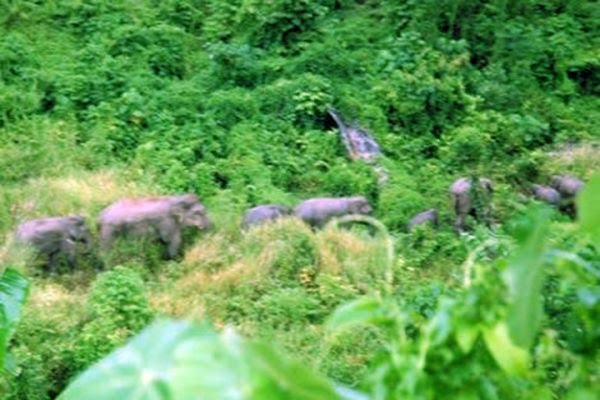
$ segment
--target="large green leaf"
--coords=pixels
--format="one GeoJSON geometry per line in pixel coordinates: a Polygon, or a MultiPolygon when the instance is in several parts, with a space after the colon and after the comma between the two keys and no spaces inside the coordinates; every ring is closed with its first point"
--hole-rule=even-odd
{"type": "Polygon", "coordinates": [[[334,312],[329,318],[326,324],[327,329],[331,331],[339,330],[359,324],[371,323],[378,320],[382,317],[384,304],[381,299],[373,297],[364,297],[355,300],[343,305],[334,311],[334,312]]]}
{"type": "Polygon", "coordinates": [[[5,366],[8,344],[20,315],[22,305],[24,304],[28,291],[29,283],[18,271],[12,268],[6,268],[0,278],[0,365],[5,366]]]}
{"type": "Polygon", "coordinates": [[[480,326],[473,324],[462,324],[456,328],[455,334],[455,338],[459,346],[464,353],[469,353],[473,347],[480,333],[480,326]]]}
{"type": "Polygon", "coordinates": [[[542,296],[541,292],[544,274],[543,265],[546,246],[546,236],[548,231],[550,211],[547,207],[533,207],[524,218],[519,221],[515,234],[518,243],[518,247],[514,255],[509,262],[509,266],[504,275],[510,290],[510,303],[507,320],[510,336],[515,344],[527,349],[531,346],[538,331],[542,317],[542,296]]]}
{"type": "Polygon", "coordinates": [[[581,229],[591,235],[592,238],[596,244],[600,244],[600,174],[596,174],[586,185],[578,197],[577,202],[578,216],[581,229]]]}
{"type": "Polygon", "coordinates": [[[111,354],[78,377],[58,399],[64,400],[109,399],[213,399],[217,400],[274,399],[322,400],[340,398],[328,381],[297,363],[280,356],[269,347],[259,343],[248,342],[229,330],[220,335],[207,325],[201,326],[193,323],[162,321],[152,325],[126,345],[111,354]]]}
{"type": "Polygon", "coordinates": [[[348,388],[344,386],[340,385],[336,386],[336,391],[339,396],[340,396],[341,400],[368,400],[368,396],[355,390],[351,389],[348,388]]]}
{"type": "Polygon", "coordinates": [[[515,375],[523,375],[527,372],[529,364],[529,355],[528,351],[518,346],[514,345],[509,336],[507,326],[502,322],[491,328],[483,330],[483,334],[484,340],[488,349],[499,366],[507,373],[515,375]]]}

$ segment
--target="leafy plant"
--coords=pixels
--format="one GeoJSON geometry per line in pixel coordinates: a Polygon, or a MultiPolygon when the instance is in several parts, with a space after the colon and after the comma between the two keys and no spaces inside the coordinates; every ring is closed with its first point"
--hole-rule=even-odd
{"type": "Polygon", "coordinates": [[[89,319],[82,328],[77,340],[75,356],[77,364],[83,367],[87,366],[124,342],[127,338],[141,330],[151,319],[153,314],[148,302],[142,280],[134,270],[122,266],[118,266],[113,269],[100,275],[94,285],[88,299],[89,319]]]}
{"type": "Polygon", "coordinates": [[[0,277],[0,366],[2,366],[2,376],[8,373],[14,372],[14,361],[9,351],[9,342],[15,330],[15,327],[20,317],[21,309],[26,300],[29,288],[29,282],[16,270],[12,268],[5,268],[0,277]]]}
{"type": "Polygon", "coordinates": [[[106,399],[139,397],[144,398],[170,398],[187,399],[202,397],[217,399],[327,399],[343,398],[352,399],[350,395],[342,397],[327,380],[304,367],[279,355],[266,345],[242,339],[229,329],[220,335],[208,326],[186,322],[163,321],[154,323],[124,347],[113,353],[80,376],[58,398],[62,400],[75,399],[106,399]]]}
{"type": "MultiPolygon", "coordinates": [[[[442,393],[483,398],[494,398],[518,391],[524,395],[549,396],[549,392],[531,381],[536,379],[532,367],[535,359],[541,359],[545,356],[532,350],[539,337],[543,316],[541,291],[547,266],[549,213],[546,208],[533,209],[515,225],[514,238],[517,244],[511,256],[488,265],[474,262],[473,258],[466,260],[464,272],[464,289],[450,297],[441,298],[431,318],[421,321],[405,311],[388,293],[360,298],[341,307],[330,317],[327,326],[333,332],[359,325],[373,326],[379,330],[387,343],[372,367],[370,376],[365,384],[374,399],[411,398],[434,398],[436,393],[442,393]],[[467,374],[481,368],[486,370],[486,377],[467,374]],[[415,337],[408,336],[412,326],[419,327],[415,337]],[[531,380],[529,385],[519,386],[520,378],[531,380]]],[[[600,183],[593,181],[582,194],[580,204],[585,216],[593,218],[589,195],[595,191],[600,183]]],[[[582,393],[592,390],[589,383],[582,393]]],[[[580,365],[585,366],[585,360],[581,360],[580,365]]]]}

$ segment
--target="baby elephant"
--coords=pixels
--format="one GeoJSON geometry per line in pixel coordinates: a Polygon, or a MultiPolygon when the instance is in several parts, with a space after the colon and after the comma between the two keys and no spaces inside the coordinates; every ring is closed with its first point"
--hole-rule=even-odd
{"type": "Polygon", "coordinates": [[[439,218],[438,213],[436,209],[430,209],[417,214],[413,217],[407,225],[407,230],[410,231],[417,226],[423,224],[430,223],[433,227],[437,227],[439,223],[439,218]]]}
{"type": "Polygon", "coordinates": [[[260,205],[247,210],[243,217],[242,228],[245,229],[261,224],[268,221],[272,221],[291,214],[291,210],[288,206],[275,204],[269,204],[267,205],[260,205]]]}
{"type": "Polygon", "coordinates": [[[101,213],[99,220],[101,243],[103,249],[108,250],[118,236],[125,236],[139,238],[157,239],[167,247],[168,258],[172,259],[179,255],[182,243],[182,231],[184,227],[193,227],[199,230],[208,229],[212,224],[206,214],[206,210],[193,193],[179,196],[168,196],[122,199],[105,208],[101,213]]]}
{"type": "Polygon", "coordinates": [[[537,184],[533,184],[532,187],[533,196],[538,200],[555,206],[559,206],[561,201],[561,194],[556,190],[554,188],[537,184]]]}
{"type": "Polygon", "coordinates": [[[346,215],[357,214],[367,215],[371,213],[372,209],[365,197],[358,196],[352,197],[328,198],[315,198],[304,201],[297,206],[294,211],[295,216],[296,216],[313,227],[322,227],[330,220],[335,217],[341,217],[346,215]]]}
{"type": "Polygon", "coordinates": [[[55,272],[60,256],[64,255],[71,271],[74,270],[77,262],[76,255],[76,246],[79,241],[86,246],[86,251],[90,252],[92,245],[90,232],[83,217],[79,216],[69,216],[67,217],[51,217],[32,220],[24,223],[19,226],[16,233],[16,240],[21,243],[27,244],[31,246],[40,254],[48,258],[47,266],[51,274],[55,272]]]}
{"type": "Polygon", "coordinates": [[[465,219],[470,215],[478,220],[482,220],[489,225],[489,206],[487,198],[493,191],[492,181],[487,178],[479,178],[478,187],[472,189],[472,179],[463,177],[457,180],[451,185],[450,190],[452,202],[452,208],[454,208],[456,214],[455,229],[459,232],[465,231],[465,219]],[[474,204],[474,200],[473,195],[476,195],[479,199],[480,204],[474,204]]]}

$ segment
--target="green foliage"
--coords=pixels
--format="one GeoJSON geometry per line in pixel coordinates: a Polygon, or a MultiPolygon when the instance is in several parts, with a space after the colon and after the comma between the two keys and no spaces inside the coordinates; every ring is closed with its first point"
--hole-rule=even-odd
{"type": "MultiPolygon", "coordinates": [[[[542,322],[542,284],[544,280],[544,268],[548,261],[548,212],[544,209],[534,209],[516,224],[514,239],[517,245],[512,256],[499,259],[490,264],[466,260],[464,268],[464,289],[441,298],[435,311],[424,319],[407,312],[397,301],[388,297],[364,297],[341,307],[329,318],[327,327],[333,331],[351,328],[355,325],[368,325],[378,328],[387,344],[376,360],[366,384],[374,399],[400,398],[435,398],[437,393],[453,394],[478,398],[501,398],[519,393],[523,395],[549,397],[551,393],[544,387],[545,375],[535,374],[531,366],[547,357],[554,357],[553,351],[536,344],[539,339],[539,328],[542,322]],[[473,372],[484,368],[487,376],[482,377],[473,372]],[[415,327],[419,328],[414,338],[408,335],[415,327]],[[501,282],[500,271],[504,271],[506,285],[501,282]],[[520,377],[526,378],[529,382],[525,386],[520,377]]],[[[593,392],[593,383],[570,380],[561,390],[576,392],[580,383],[585,386],[583,393],[593,392]]],[[[580,280],[596,280],[592,271],[582,272],[580,280]]],[[[585,370],[588,357],[580,357],[574,362],[585,370]]],[[[581,321],[573,321],[580,329],[584,329],[581,321]]]]}
{"type": "Polygon", "coordinates": [[[9,342],[15,330],[15,327],[20,317],[21,309],[27,297],[29,286],[29,282],[16,270],[12,268],[5,268],[0,277],[0,365],[2,368],[2,378],[7,373],[14,373],[14,361],[9,351],[9,342]]]}
{"type": "Polygon", "coordinates": [[[64,399],[100,399],[129,398],[134,395],[146,398],[161,398],[170,397],[184,399],[202,397],[218,399],[325,399],[342,398],[326,380],[296,362],[285,359],[266,346],[259,343],[247,342],[230,331],[220,335],[207,326],[183,322],[172,322],[164,321],[155,323],[135,338],[125,347],[113,353],[75,380],[59,398],[64,399]],[[114,371],[121,371],[115,376],[114,371]]]}
{"type": "Polygon", "coordinates": [[[577,205],[578,207],[578,213],[582,230],[590,235],[596,242],[600,241],[600,212],[599,208],[596,204],[597,199],[600,198],[600,175],[596,174],[590,181],[587,186],[579,196],[577,205]]]}
{"type": "Polygon", "coordinates": [[[318,19],[327,13],[334,2],[330,0],[301,0],[297,1],[287,0],[275,2],[260,0],[252,0],[243,2],[237,16],[242,32],[247,34],[251,42],[261,46],[267,46],[275,44],[280,44],[286,46],[292,45],[299,35],[310,30],[318,19]]]}
{"type": "Polygon", "coordinates": [[[75,355],[77,364],[84,367],[89,365],[103,356],[121,344],[130,336],[141,330],[151,319],[153,314],[148,303],[143,282],[140,277],[134,270],[122,266],[118,266],[113,269],[100,275],[92,287],[88,300],[88,307],[89,319],[83,327],[77,341],[75,355]]]}
{"type": "Polygon", "coordinates": [[[442,154],[446,155],[451,163],[457,166],[479,166],[483,161],[490,162],[494,160],[504,160],[514,157],[526,151],[543,145],[550,141],[548,127],[530,116],[511,115],[507,117],[495,112],[477,113],[475,119],[467,118],[465,124],[452,131],[444,138],[447,144],[442,154]]]}
{"type": "Polygon", "coordinates": [[[274,342],[328,376],[383,396],[478,398],[586,398],[597,374],[598,308],[597,187],[589,177],[598,167],[599,74],[597,5],[591,1],[438,1],[268,0],[14,1],[0,2],[0,233],[7,241],[0,249],[2,260],[16,225],[25,219],[48,215],[84,214],[92,226],[101,208],[122,197],[189,192],[199,194],[216,223],[216,233],[200,237],[182,261],[164,263],[159,245],[122,241],[106,259],[107,268],[133,258],[129,273],[119,268],[90,288],[91,271],[35,280],[33,295],[11,341],[18,376],[9,383],[8,399],[54,399],[79,371],[138,332],[151,316],[145,296],[165,314],[207,316],[218,324],[232,323],[245,334],[274,342]],[[291,220],[242,235],[238,225],[244,209],[262,203],[294,204],[312,196],[365,195],[392,234],[399,253],[390,268],[383,259],[385,240],[362,231],[331,228],[316,233],[291,220]],[[557,210],[537,239],[516,251],[504,225],[528,203],[531,183],[547,184],[553,174],[574,174],[589,184],[578,200],[578,226],[557,210]],[[493,231],[480,227],[461,237],[452,232],[448,188],[457,177],[474,175],[491,177],[496,185],[492,205],[493,231]],[[326,107],[338,108],[347,120],[367,129],[381,146],[391,179],[381,187],[369,165],[349,160],[326,107]],[[381,303],[370,329],[352,329],[326,341],[323,320],[334,308],[363,294],[381,303]],[[434,207],[440,212],[440,230],[422,227],[405,234],[406,224],[414,214],[434,207]],[[372,293],[390,283],[381,277],[393,268],[395,285],[381,299],[372,293]],[[90,289],[89,309],[81,307],[90,289]]]}
{"type": "Polygon", "coordinates": [[[319,305],[319,299],[317,298],[304,288],[282,288],[280,289],[274,289],[260,298],[253,307],[257,318],[262,324],[276,328],[289,328],[290,326],[302,324],[308,321],[315,321],[323,317],[319,305]]]}
{"type": "Polygon", "coordinates": [[[507,311],[509,316],[507,320],[508,329],[513,343],[525,349],[530,348],[536,336],[541,323],[542,311],[542,299],[541,294],[543,279],[543,265],[545,249],[545,235],[548,229],[549,211],[545,209],[540,209],[535,213],[531,212],[531,217],[520,222],[515,231],[515,236],[521,245],[520,249],[516,251],[505,274],[505,278],[511,294],[512,303],[507,311]]]}

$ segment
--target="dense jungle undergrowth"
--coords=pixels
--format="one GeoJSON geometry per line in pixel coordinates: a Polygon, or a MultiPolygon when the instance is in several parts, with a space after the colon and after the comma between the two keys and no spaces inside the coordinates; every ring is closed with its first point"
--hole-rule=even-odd
{"type": "Polygon", "coordinates": [[[592,177],[600,168],[600,9],[594,1],[542,0],[115,0],[0,0],[0,259],[8,285],[0,278],[0,361],[5,365],[0,380],[1,399],[54,399],[70,385],[63,398],[352,399],[590,399],[600,391],[600,268],[598,207],[600,189],[592,177]],[[216,229],[189,239],[183,258],[165,262],[152,246],[120,246],[102,273],[95,272],[93,257],[84,258],[75,272],[45,276],[28,255],[12,251],[12,232],[23,220],[50,215],[81,214],[95,230],[99,211],[122,196],[195,192],[206,206],[216,229]],[[238,228],[244,210],[260,203],[294,204],[309,197],[366,195],[390,235],[332,226],[316,231],[290,218],[244,233],[238,228]],[[494,183],[491,229],[470,221],[470,233],[458,236],[453,230],[448,188],[460,176],[488,176],[494,183]],[[326,108],[330,105],[369,131],[380,145],[390,180],[382,186],[369,165],[349,159],[326,108]],[[547,183],[553,174],[571,174],[589,183],[577,221],[531,200],[530,184],[547,183]],[[133,337],[136,355],[155,348],[158,355],[145,361],[156,370],[184,365],[178,372],[144,374],[133,366],[119,370],[114,356],[75,380],[78,375],[133,337]],[[404,227],[413,214],[434,207],[440,211],[441,228],[422,227],[409,234],[404,227]],[[158,317],[209,321],[213,326],[164,321],[135,336],[158,317]],[[20,313],[8,287],[24,298],[26,285],[15,269],[29,281],[29,293],[20,313]],[[135,394],[114,387],[116,371],[128,385],[142,387],[135,394]],[[396,251],[388,261],[390,239],[396,251]]]}

